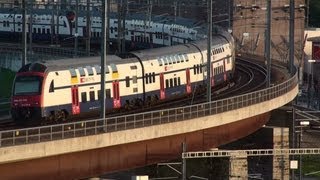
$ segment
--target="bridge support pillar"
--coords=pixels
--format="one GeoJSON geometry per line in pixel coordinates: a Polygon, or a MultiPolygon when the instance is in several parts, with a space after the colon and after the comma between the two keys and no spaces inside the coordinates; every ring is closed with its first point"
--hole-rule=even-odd
{"type": "Polygon", "coordinates": [[[229,180],[235,180],[244,179],[248,179],[248,169],[247,156],[245,152],[238,152],[240,153],[235,152],[234,154],[233,152],[229,160],[229,180]]]}
{"type": "MultiPolygon", "coordinates": [[[[273,156],[273,168],[272,173],[273,171],[273,178],[271,179],[280,179],[282,180],[289,179],[289,155],[283,155],[281,156],[273,156]]],[[[287,128],[275,127],[277,128],[273,128],[273,148],[281,149],[282,148],[289,148],[289,129],[287,128]]]]}

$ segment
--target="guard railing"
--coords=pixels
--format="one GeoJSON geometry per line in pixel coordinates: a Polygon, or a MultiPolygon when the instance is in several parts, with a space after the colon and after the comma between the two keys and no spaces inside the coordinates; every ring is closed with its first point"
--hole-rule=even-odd
{"type": "Polygon", "coordinates": [[[298,84],[297,73],[295,75],[283,83],[261,90],[245,94],[211,102],[182,107],[154,111],[115,117],[109,117],[105,119],[99,119],[83,121],[79,121],[70,123],[21,129],[2,131],[0,133],[0,146],[11,146],[30,143],[37,143],[47,141],[91,135],[102,133],[107,133],[124,130],[144,127],[192,119],[225,112],[267,101],[283,95],[295,88],[298,84]]]}

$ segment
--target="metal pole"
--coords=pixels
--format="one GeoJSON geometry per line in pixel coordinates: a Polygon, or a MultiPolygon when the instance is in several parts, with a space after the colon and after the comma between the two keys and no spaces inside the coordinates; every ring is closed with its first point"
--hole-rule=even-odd
{"type": "Polygon", "coordinates": [[[33,17],[32,13],[33,5],[34,4],[30,3],[29,10],[29,15],[30,13],[29,18],[30,16],[29,21],[29,54],[32,53],[32,41],[33,29],[32,25],[33,27],[33,17]]]}
{"type": "Polygon", "coordinates": [[[208,13],[208,30],[207,35],[208,33],[207,45],[207,101],[210,102],[211,102],[211,50],[212,32],[212,0],[209,0],[207,1],[208,5],[208,9],[207,7],[208,13]]]}
{"type": "Polygon", "coordinates": [[[295,22],[295,4],[294,0],[290,0],[290,17],[289,34],[289,64],[289,68],[291,75],[293,75],[294,63],[294,41],[295,43],[294,36],[294,28],[295,22]]]}
{"type": "Polygon", "coordinates": [[[110,36],[110,30],[109,32],[110,26],[110,12],[111,12],[110,8],[111,10],[110,5],[112,3],[107,3],[107,13],[106,11],[107,17],[106,24],[107,28],[106,35],[106,54],[110,52],[109,50],[110,36]]]}
{"type": "Polygon", "coordinates": [[[26,19],[26,4],[25,0],[22,0],[22,9],[23,13],[22,22],[23,20],[22,29],[22,42],[23,46],[22,59],[22,66],[26,65],[27,61],[27,37],[26,28],[27,24],[26,19]]]}
{"type": "MultiPolygon", "coordinates": [[[[302,156],[303,155],[299,154],[299,180],[302,180],[302,156]]],[[[302,136],[302,128],[300,124],[300,128],[299,141],[299,148],[301,148],[302,136]]]]}
{"type": "Polygon", "coordinates": [[[57,28],[55,32],[55,35],[56,39],[55,40],[57,46],[59,43],[59,29],[60,25],[59,22],[59,18],[60,14],[59,16],[59,10],[62,8],[60,7],[62,2],[57,1],[56,6],[56,14],[57,12],[56,17],[56,22],[57,26],[56,24],[57,28]]]}
{"type": "Polygon", "coordinates": [[[231,0],[228,0],[228,7],[227,5],[228,9],[228,29],[231,30],[231,8],[233,8],[233,4],[231,4],[231,0]]]}
{"type": "Polygon", "coordinates": [[[104,121],[105,119],[105,114],[106,110],[105,103],[106,96],[105,91],[105,82],[106,64],[106,54],[107,56],[106,47],[106,39],[107,35],[106,34],[107,8],[108,0],[103,0],[102,3],[103,12],[102,13],[102,34],[101,51],[101,89],[100,93],[101,101],[101,107],[100,116],[104,121]]]}
{"type": "Polygon", "coordinates": [[[122,42],[121,38],[122,32],[122,23],[121,23],[123,18],[122,17],[122,6],[123,0],[119,0],[118,3],[117,7],[118,11],[118,29],[117,36],[118,34],[117,40],[117,44],[118,42],[117,47],[118,53],[121,53],[122,48],[121,44],[122,42]]]}
{"type": "Polygon", "coordinates": [[[122,10],[122,19],[121,38],[122,36],[121,41],[122,39],[121,46],[121,53],[124,53],[125,51],[125,34],[126,34],[125,30],[125,26],[126,12],[126,7],[128,6],[127,2],[128,4],[127,0],[122,0],[124,1],[122,7],[121,12],[122,10]]]}
{"type": "Polygon", "coordinates": [[[79,11],[78,8],[79,4],[79,0],[76,0],[76,4],[75,11],[76,9],[75,18],[75,26],[74,41],[75,39],[74,48],[74,56],[77,57],[78,55],[78,15],[79,11]]]}
{"type": "Polygon", "coordinates": [[[267,24],[266,35],[265,47],[266,45],[265,51],[266,49],[265,55],[267,63],[267,82],[266,87],[268,87],[270,86],[271,72],[271,0],[268,0],[267,5],[267,24]]]}
{"type": "Polygon", "coordinates": [[[86,49],[87,55],[90,56],[90,52],[91,46],[90,48],[91,38],[91,23],[90,8],[90,0],[87,0],[87,12],[86,16],[87,22],[86,20],[87,32],[86,47],[86,49]]]}
{"type": "MultiPolygon", "coordinates": [[[[295,119],[296,121],[295,112],[294,101],[292,101],[292,143],[291,147],[294,148],[295,148],[295,119]]],[[[292,173],[291,178],[294,179],[294,169],[292,169],[292,173]]],[[[290,160],[294,160],[295,159],[294,155],[292,155],[292,159],[290,160]]]]}
{"type": "MultiPolygon", "coordinates": [[[[182,161],[182,180],[186,180],[186,171],[187,173],[186,168],[186,158],[183,158],[182,161]]],[[[182,144],[182,150],[184,154],[186,151],[186,144],[184,141],[182,144]]]]}

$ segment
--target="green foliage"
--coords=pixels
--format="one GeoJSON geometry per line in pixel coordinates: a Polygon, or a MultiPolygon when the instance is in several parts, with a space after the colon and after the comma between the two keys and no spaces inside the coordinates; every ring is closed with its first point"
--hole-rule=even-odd
{"type": "Polygon", "coordinates": [[[0,80],[1,84],[0,91],[0,98],[10,98],[11,94],[12,85],[15,74],[13,71],[6,69],[0,68],[0,80]]]}

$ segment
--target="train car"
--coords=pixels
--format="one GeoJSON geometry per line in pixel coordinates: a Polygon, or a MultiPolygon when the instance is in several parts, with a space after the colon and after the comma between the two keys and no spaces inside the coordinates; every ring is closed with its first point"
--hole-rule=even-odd
{"type": "MultiPolygon", "coordinates": [[[[190,94],[200,87],[205,87],[207,76],[206,66],[207,62],[207,40],[199,40],[191,43],[147,50],[135,51],[120,56],[112,55],[107,56],[106,81],[106,108],[107,112],[114,111],[118,109],[137,108],[143,105],[149,105],[163,101],[167,101],[190,94]]],[[[14,119],[21,122],[36,121],[44,122],[65,120],[68,116],[81,115],[92,112],[98,112],[100,109],[100,78],[101,74],[100,57],[90,57],[88,58],[82,58],[30,63],[21,68],[16,75],[13,88],[11,114],[14,119]]],[[[234,69],[234,47],[232,38],[219,35],[215,35],[212,42],[211,83],[213,87],[231,80],[234,69]]]]}
{"type": "MultiPolygon", "coordinates": [[[[125,40],[132,46],[158,47],[185,43],[195,40],[199,35],[199,31],[201,28],[205,28],[191,20],[187,20],[183,18],[177,18],[174,21],[173,18],[167,17],[165,18],[157,16],[153,16],[150,20],[146,21],[145,15],[141,14],[131,14],[126,16],[125,25],[125,40]]],[[[30,38],[30,31],[33,42],[40,42],[57,41],[62,44],[67,44],[73,42],[76,36],[80,42],[88,37],[87,33],[88,31],[86,13],[81,11],[79,13],[79,17],[76,19],[73,11],[63,11],[57,12],[52,9],[34,9],[31,14],[26,14],[27,24],[26,32],[28,33],[28,38],[30,38]],[[77,21],[78,25],[76,29],[75,21],[77,21]]],[[[0,8],[0,39],[21,40],[22,36],[22,14],[21,9],[0,8]]],[[[90,36],[92,44],[100,44],[102,35],[101,28],[102,22],[100,12],[94,8],[91,13],[90,24],[90,36]]],[[[111,42],[116,42],[119,35],[118,24],[118,16],[114,13],[110,13],[110,21],[109,35],[111,42]]]]}

